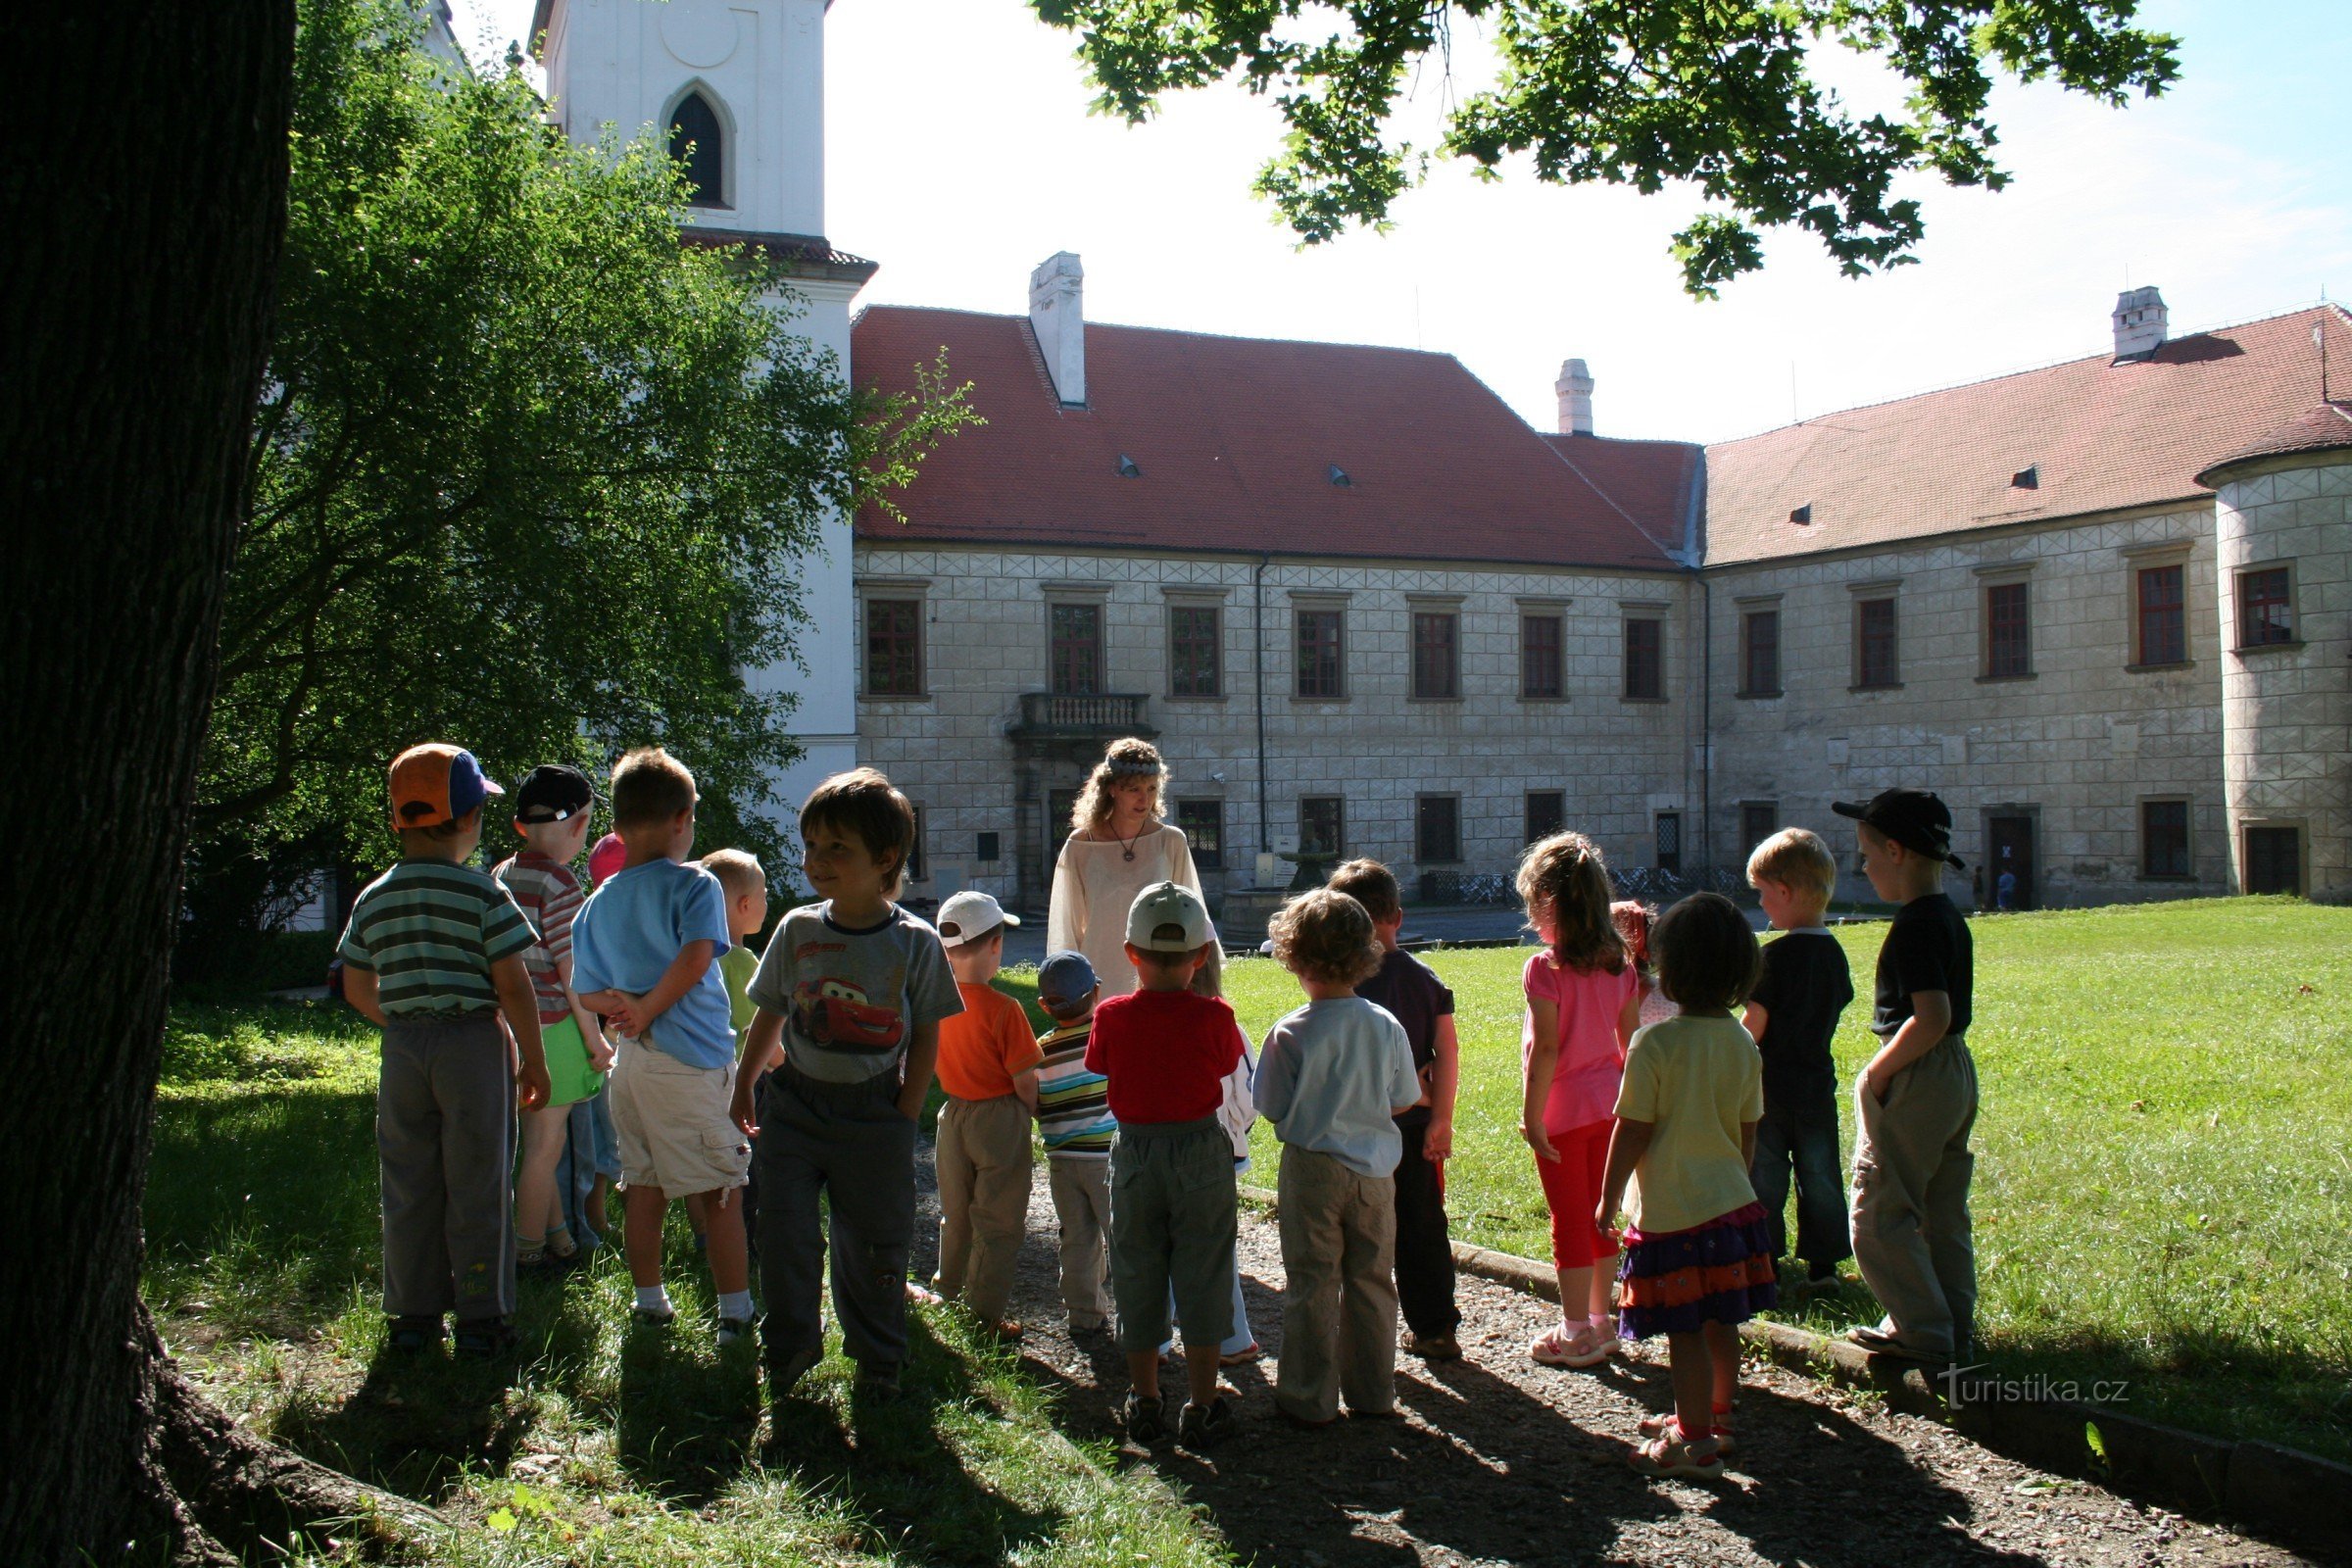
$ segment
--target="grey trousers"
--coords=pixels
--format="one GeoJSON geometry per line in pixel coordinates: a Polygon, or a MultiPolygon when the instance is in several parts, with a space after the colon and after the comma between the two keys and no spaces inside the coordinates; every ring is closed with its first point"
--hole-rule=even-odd
{"type": "Polygon", "coordinates": [[[1213,1116],[1184,1123],[1120,1125],[1111,1159],[1111,1271],[1119,1348],[1132,1352],[1155,1350],[1169,1339],[1171,1291],[1187,1347],[1210,1351],[1232,1332],[1232,1284],[1238,1234],[1237,1190],[1231,1138],[1213,1116]]]}
{"type": "Polygon", "coordinates": [[[833,1302],[849,1355],[863,1365],[897,1366],[907,1356],[905,1289],[915,1217],[914,1169],[918,1126],[897,1110],[898,1074],[887,1072],[864,1084],[837,1085],[811,1080],[787,1064],[766,1076],[760,1100],[760,1132],[754,1152],[759,1188],[759,1265],[764,1302],[763,1348],[771,1372],[822,1344],[821,1304],[828,1246],[819,1196],[829,1206],[833,1302]]]}
{"type": "Polygon", "coordinates": [[[1106,1241],[1110,1220],[1110,1168],[1108,1158],[1048,1155],[1049,1187],[1059,1223],[1059,1289],[1071,1328],[1094,1330],[1108,1321],[1111,1308],[1107,1287],[1106,1241]]]}
{"type": "Polygon", "coordinates": [[[1884,1104],[1861,1083],[1857,1088],[1858,1135],[1854,1153],[1853,1252],[1865,1281],[1886,1311],[1886,1328],[1908,1346],[1941,1357],[1966,1352],[1973,1342],[1977,1287],[1969,1199],[1974,1159],[1967,1144],[1978,1112],[1978,1081],[1974,1060],[1963,1040],[1947,1038],[1891,1079],[1884,1104]]]}
{"type": "Polygon", "coordinates": [[[935,1158],[942,1213],[936,1288],[945,1298],[960,1300],[987,1323],[1004,1319],[1025,1230],[1033,1180],[1032,1120],[1026,1106],[1012,1094],[982,1101],[969,1101],[951,1096],[941,1107],[935,1133],[935,1158]]]}
{"type": "Polygon", "coordinates": [[[512,1190],[516,1100],[508,1048],[492,1012],[452,1019],[389,1019],[385,1026],[379,1074],[377,1129],[383,1235],[384,1308],[388,1316],[433,1318],[454,1310],[461,1321],[507,1316],[515,1308],[515,1255],[512,1190]]]}
{"type": "Polygon", "coordinates": [[[1298,1419],[1318,1423],[1335,1418],[1343,1393],[1351,1411],[1370,1416],[1394,1410],[1397,1298],[1395,1285],[1395,1178],[1362,1176],[1330,1154],[1296,1147],[1285,1147],[1278,1183],[1278,1220],[1286,1276],[1283,1340],[1276,1396],[1277,1407],[1298,1419]]]}

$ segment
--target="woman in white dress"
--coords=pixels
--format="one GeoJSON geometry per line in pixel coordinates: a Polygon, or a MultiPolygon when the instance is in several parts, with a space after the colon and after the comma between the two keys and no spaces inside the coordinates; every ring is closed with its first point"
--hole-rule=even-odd
{"type": "MultiPolygon", "coordinates": [[[[1113,742],[1083,787],[1073,809],[1071,831],[1057,858],[1048,913],[1048,952],[1075,951],[1086,955],[1105,1000],[1134,992],[1139,979],[1125,953],[1127,914],[1138,893],[1164,880],[1202,891],[1184,832],[1162,819],[1165,767],[1157,749],[1145,740],[1129,737],[1113,742]]],[[[1254,1062],[1248,1054],[1226,1087],[1226,1103],[1220,1114],[1235,1142],[1238,1168],[1247,1169],[1247,1131],[1254,1113],[1250,1094],[1254,1062]]],[[[1254,1360],[1260,1351],[1248,1320],[1237,1261],[1233,1290],[1233,1332],[1219,1347],[1226,1365],[1254,1360]]],[[[1221,996],[1221,953],[1212,946],[1209,961],[1197,973],[1193,989],[1206,995],[1221,996]]]]}

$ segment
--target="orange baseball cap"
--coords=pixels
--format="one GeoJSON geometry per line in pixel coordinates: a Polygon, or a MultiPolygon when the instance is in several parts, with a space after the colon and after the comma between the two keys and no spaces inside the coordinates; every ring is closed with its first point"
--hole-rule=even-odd
{"type": "Polygon", "coordinates": [[[425,828],[456,821],[479,808],[488,796],[506,794],[501,786],[484,775],[477,760],[466,749],[445,744],[427,744],[410,748],[394,760],[389,769],[389,795],[394,828],[425,828]]]}

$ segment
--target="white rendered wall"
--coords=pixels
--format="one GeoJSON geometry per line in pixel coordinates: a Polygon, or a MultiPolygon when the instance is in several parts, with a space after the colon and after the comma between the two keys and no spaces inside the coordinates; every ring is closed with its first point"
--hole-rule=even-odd
{"type": "Polygon", "coordinates": [[[2352,803],[2347,800],[2347,771],[2352,769],[2352,699],[2347,652],[2352,646],[2352,453],[2332,452],[2289,460],[2232,477],[2219,492],[2220,635],[2230,652],[2223,656],[2227,783],[2233,859],[2242,859],[2246,824],[2297,825],[2303,832],[2303,888],[2310,897],[2341,902],[2352,898],[2352,803]],[[2238,651],[2235,573],[2244,566],[2281,564],[2290,567],[2294,643],[2238,651]]]}

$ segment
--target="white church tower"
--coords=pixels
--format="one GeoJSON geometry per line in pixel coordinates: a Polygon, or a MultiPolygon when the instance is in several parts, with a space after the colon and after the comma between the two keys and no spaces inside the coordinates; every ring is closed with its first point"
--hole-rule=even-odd
{"type": "MultiPolygon", "coordinates": [[[[556,121],[574,140],[590,144],[610,125],[626,138],[651,126],[662,131],[696,186],[685,238],[755,245],[784,265],[808,307],[795,329],[835,354],[845,377],[851,370],[850,306],[877,267],[832,249],[824,234],[823,67],[826,0],[537,0],[531,32],[556,121]]],[[[800,649],[807,670],[781,665],[750,675],[755,686],[798,693],[792,727],[806,755],[775,785],[783,820],[789,828],[802,799],[821,777],[857,764],[855,618],[850,518],[833,516],[822,529],[822,549],[806,563],[800,649]]]]}

